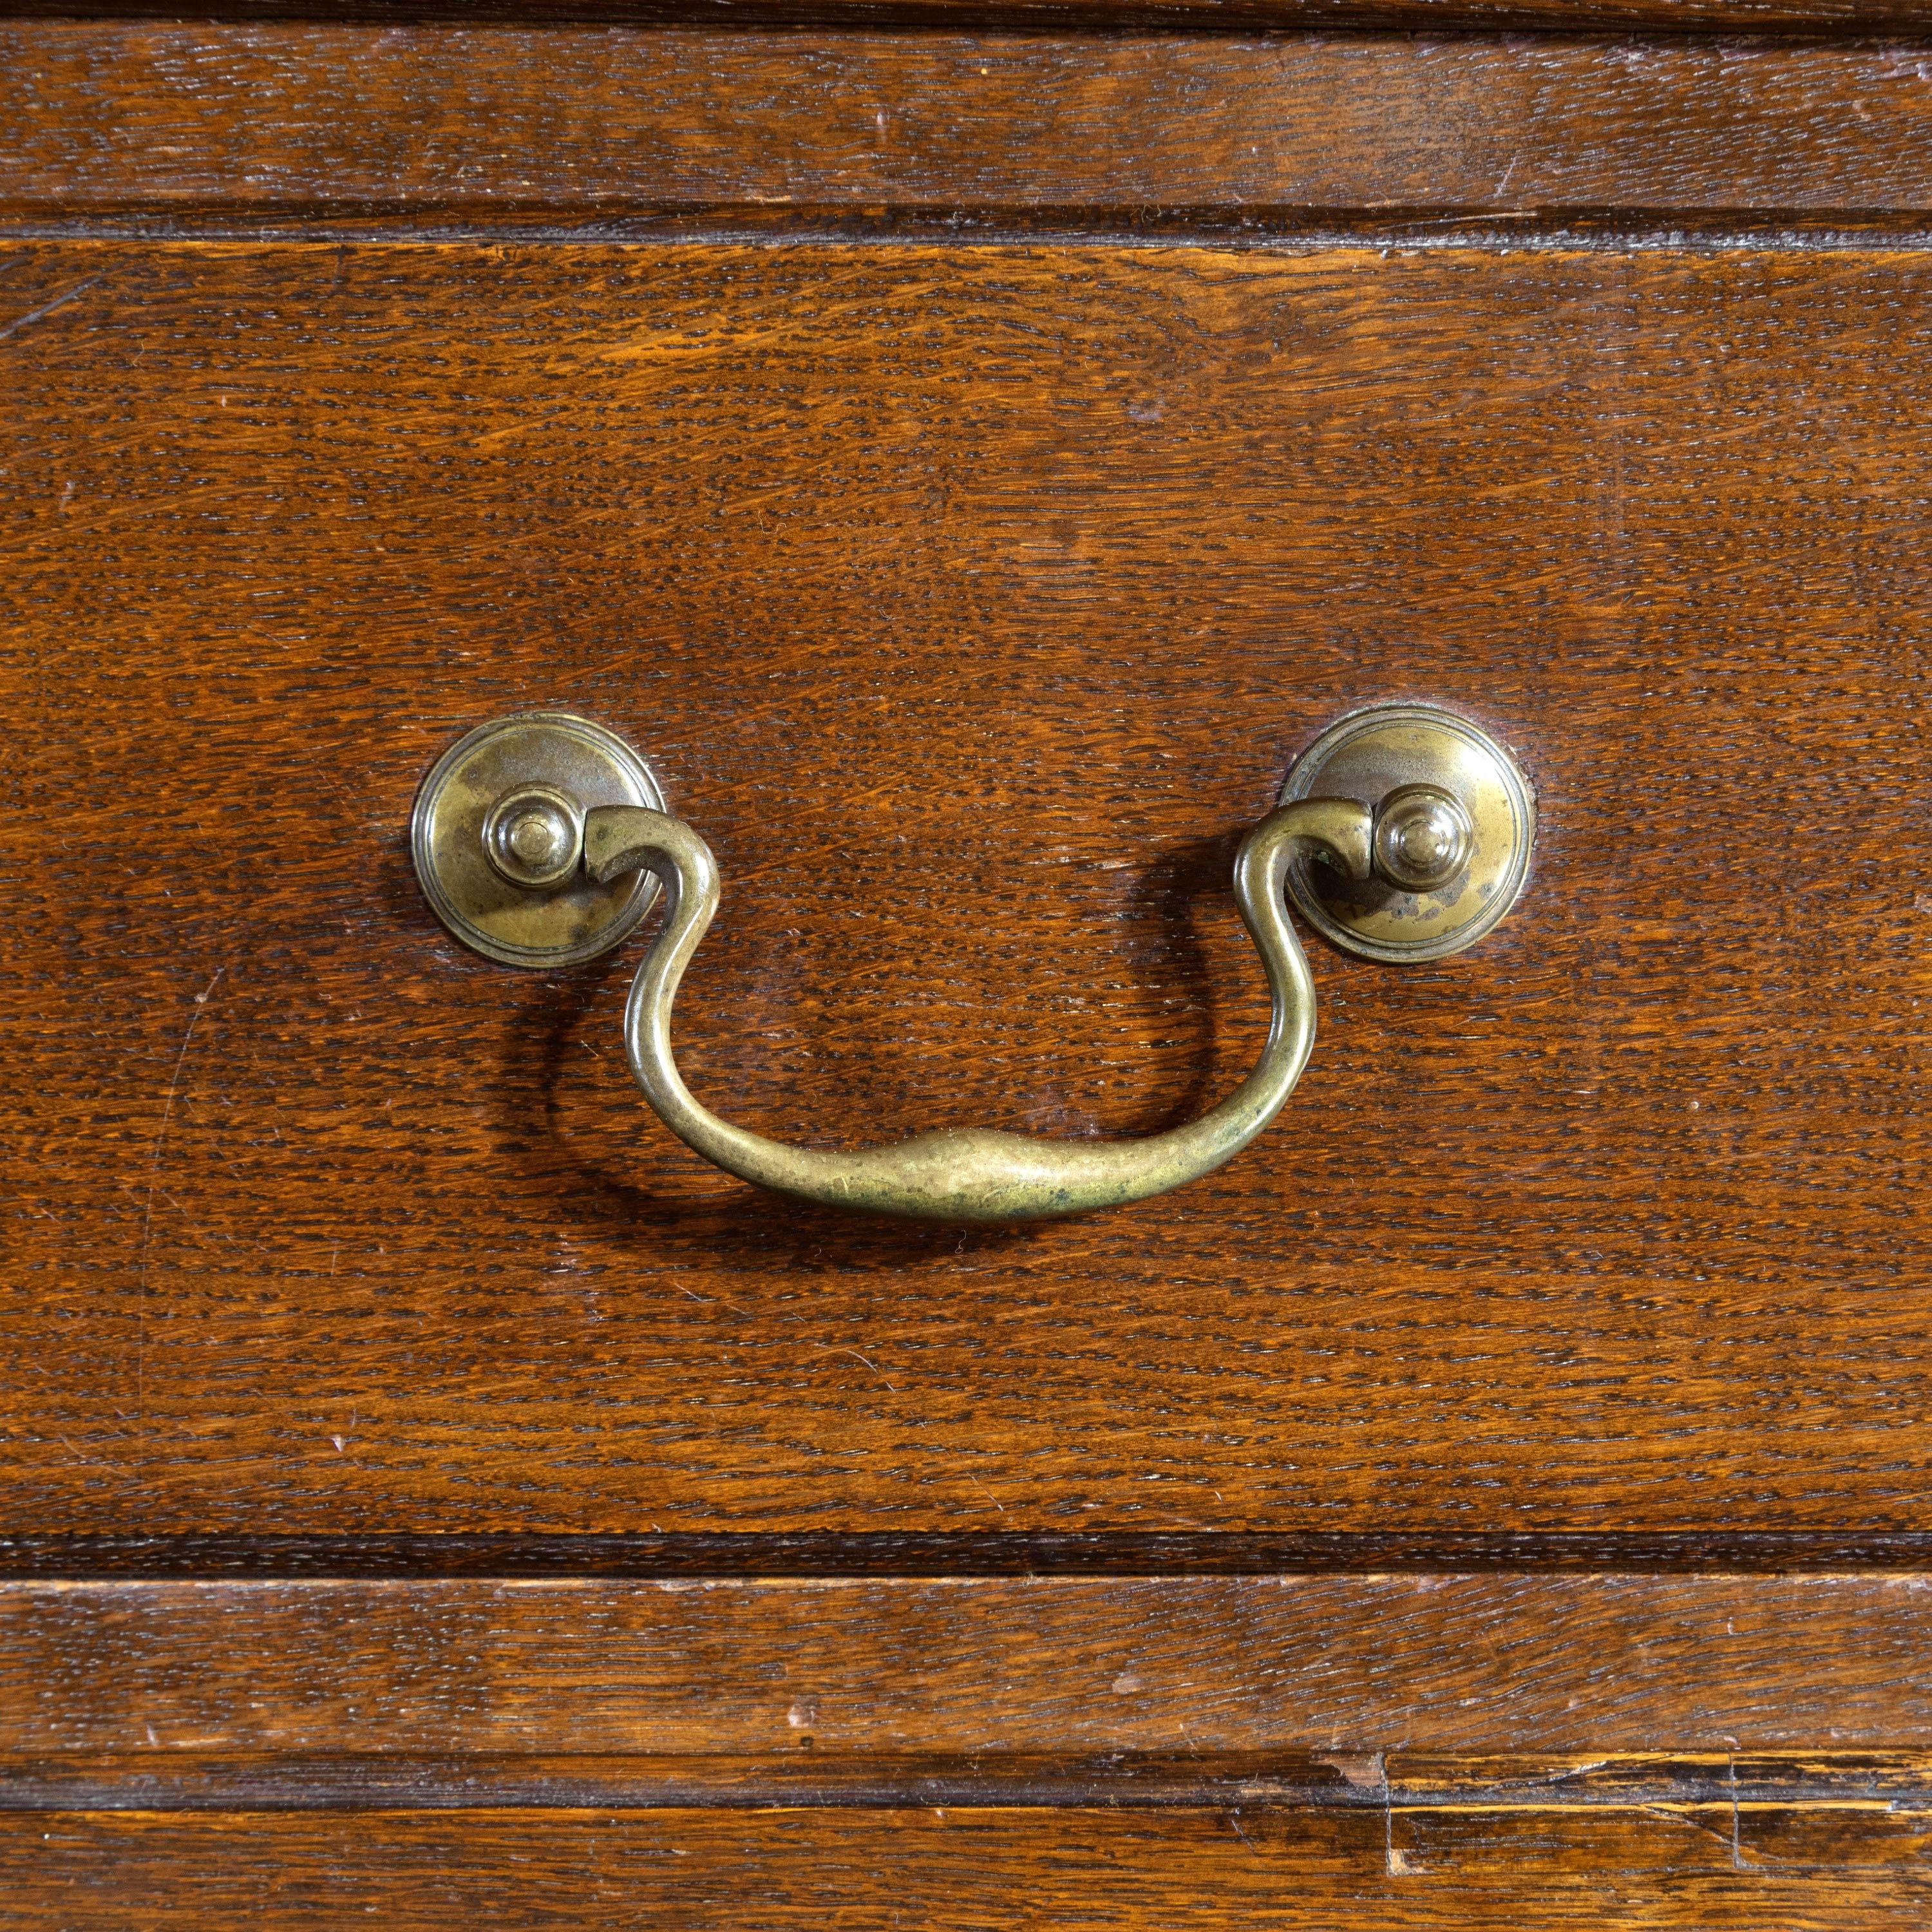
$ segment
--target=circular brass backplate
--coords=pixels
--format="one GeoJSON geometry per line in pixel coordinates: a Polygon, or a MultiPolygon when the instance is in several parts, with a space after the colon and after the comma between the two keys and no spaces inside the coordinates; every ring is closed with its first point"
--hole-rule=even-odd
{"type": "Polygon", "coordinates": [[[1492,928],[1514,904],[1526,878],[1536,820],[1534,789],[1508,751],[1485,730],[1452,712],[1430,705],[1403,704],[1373,706],[1343,718],[1317,738],[1293,766],[1280,798],[1283,805],[1316,796],[1350,799],[1376,809],[1405,788],[1430,787],[1459,802],[1468,822],[1467,860],[1439,890],[1407,891],[1382,872],[1360,883],[1304,856],[1292,866],[1287,885],[1294,905],[1310,923],[1342,949],[1378,960],[1404,963],[1438,958],[1468,947],[1492,928]]]}
{"type": "Polygon", "coordinates": [[[581,844],[583,814],[593,806],[632,805],[662,811],[663,796],[646,762],[620,737],[588,720],[562,712],[536,712],[500,718],[471,731],[441,755],[419,788],[412,820],[412,849],[418,879],[431,905],[451,933],[477,952],[503,963],[547,968],[586,960],[620,943],[640,922],[658,890],[654,876],[640,871],[601,886],[588,880],[572,856],[581,844]],[[529,880],[558,879],[556,884],[525,884],[509,874],[520,871],[529,880]]]}

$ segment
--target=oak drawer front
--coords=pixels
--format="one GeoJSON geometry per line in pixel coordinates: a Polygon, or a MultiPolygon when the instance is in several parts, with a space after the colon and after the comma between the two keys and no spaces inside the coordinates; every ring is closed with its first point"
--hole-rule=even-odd
{"type": "MultiPolygon", "coordinates": [[[[274,1928],[338,1925],[369,1916],[404,1932],[446,1924],[452,1916],[571,1928],[812,1925],[972,1927],[992,1924],[1204,1928],[1255,1922],[1285,1928],[1458,1928],[1516,1922],[1578,1928],[1613,1921],[1749,1927],[1770,1911],[1877,1928],[1922,1922],[1924,1891],[1901,1861],[1848,1872],[1735,1864],[1716,1820],[1684,1820],[1634,1808],[1538,1816],[1514,1810],[1402,1814],[1393,1847],[1375,1815],[886,1811],[522,1816],[390,1814],[374,1818],[262,1814],[181,1820],[124,1816],[0,1820],[0,1858],[16,1844],[32,1859],[31,1886],[15,1896],[24,1928],[121,1925],[195,1926],[238,1911],[274,1928]]],[[[1816,1842],[1780,1847],[1815,1858],[1816,1842]]]]}
{"type": "Polygon", "coordinates": [[[1931,870],[1923,803],[1924,272],[1916,254],[527,246],[20,244],[6,284],[27,308],[87,286],[16,338],[10,628],[15,795],[50,832],[22,871],[7,999],[26,1076],[16,1093],[11,1527],[20,1531],[574,1530],[1923,1528],[1924,992],[1931,870]],[[926,1231],[770,1204],[679,1148],[638,1105],[616,1027],[626,961],[520,976],[457,948],[424,907],[402,844],[415,784],[447,741],[492,713],[562,703],[625,730],[720,854],[726,901],[678,1018],[689,1077],[723,1112],[782,1136],[884,1138],[949,1122],[1120,1135],[1189,1118],[1252,1059],[1267,1008],[1225,885],[1232,843],[1330,717],[1388,695],[1456,704],[1514,745],[1540,793],[1535,873],[1511,920],[1464,957],[1402,969],[1318,955],[1322,1035],[1302,1087],[1263,1142],[1190,1190],[1109,1216],[1027,1230],[926,1231]]]}
{"type": "Polygon", "coordinates": [[[1090,0],[1046,34],[922,22],[0,22],[0,688],[10,728],[0,1150],[0,1865],[22,1924],[1918,1924],[1928,1804],[1928,1148],[1927,503],[1932,500],[1932,54],[1786,8],[1744,42],[1720,0],[1495,17],[1564,34],[1310,32],[1305,13],[1142,20],[1090,0]],[[1271,1007],[1229,889],[1238,848],[1327,727],[1381,702],[1446,706],[1510,747],[1536,790],[1535,850],[1520,902],[1467,952],[1396,967],[1309,939],[1320,1037],[1286,1108],[1226,1166],[1117,1211],[1021,1226],[921,1226],[777,1200],[719,1172],[660,1125],[626,1066],[624,994],[646,937],[568,968],[506,968],[456,943],[418,884],[410,824],[424,773],[488,719],[562,709],[621,734],[718,857],[724,896],[678,1000],[676,1057],[701,1100],[763,1135],[825,1148],[976,1125],[1090,1143],[1194,1120],[1255,1064],[1271,1007]]]}

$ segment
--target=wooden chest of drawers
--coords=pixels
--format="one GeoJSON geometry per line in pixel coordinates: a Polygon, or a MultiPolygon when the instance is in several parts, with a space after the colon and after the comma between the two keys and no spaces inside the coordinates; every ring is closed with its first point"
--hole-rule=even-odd
{"type": "Polygon", "coordinates": [[[0,1826],[10,1924],[696,1926],[1922,1924],[1932,1723],[1932,1350],[1927,1344],[1932,966],[1927,540],[1932,491],[1932,49],[1916,12],[1634,8],[955,14],[6,21],[0,94],[8,869],[0,1826]],[[764,1135],[824,1148],[980,1125],[1082,1143],[1176,1128],[1235,1087],[1268,1032],[1268,1000],[1228,889],[1236,848],[1324,727],[1386,702],[1445,706],[1508,746],[1536,791],[1534,854],[1522,898],[1480,946],[1405,965],[1308,942],[1322,1029],[1306,1074],[1266,1133],[1190,1186],[1102,1214],[965,1227],[852,1214],[749,1189],[664,1131],[626,1070],[622,1010],[644,935],[587,962],[519,971],[466,950],[425,902],[409,843],[416,788],[449,745],[494,717],[563,710],[620,734],[718,856],[723,901],[680,998],[677,1052],[700,1097],[764,1135]]]}

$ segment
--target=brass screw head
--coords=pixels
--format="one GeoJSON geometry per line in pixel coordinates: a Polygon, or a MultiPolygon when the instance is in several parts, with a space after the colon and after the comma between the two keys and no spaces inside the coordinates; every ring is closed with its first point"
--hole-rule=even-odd
{"type": "Polygon", "coordinates": [[[581,856],[583,813],[574,801],[547,787],[526,784],[503,795],[490,808],[483,826],[484,848],[493,868],[508,883],[527,890],[551,890],[567,882],[574,875],[581,856]]]}
{"type": "Polygon", "coordinates": [[[1376,810],[1372,850],[1376,869],[1388,881],[1410,892],[1432,892],[1448,886],[1466,869],[1473,844],[1473,829],[1468,812],[1452,794],[1427,784],[1410,784],[1390,793],[1376,810]]]}

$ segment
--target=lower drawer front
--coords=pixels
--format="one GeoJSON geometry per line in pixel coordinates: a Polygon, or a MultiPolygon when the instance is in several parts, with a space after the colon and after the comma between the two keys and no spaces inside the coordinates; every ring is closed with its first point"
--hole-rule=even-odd
{"type": "Polygon", "coordinates": [[[10,1928],[342,1924],[710,1927],[1249,1926],[1921,1924],[1932,1762],[1897,1742],[1924,1737],[1932,1655],[1923,1576],[1436,1575],[706,1580],[72,1582],[0,1584],[0,1863],[10,1928]]]}
{"type": "Polygon", "coordinates": [[[203,1927],[214,1922],[304,1928],[376,1922],[398,1932],[434,1932],[454,1922],[601,1928],[976,1928],[1014,1926],[1334,1928],[1600,1928],[1606,1923],[1746,1928],[1801,1922],[1900,1928],[1924,1922],[1928,1888],[1915,1866],[1921,1825],[1876,1827],[1867,1816],[1809,1814],[1811,1840],[1779,1846],[1791,1862],[1736,1852],[1726,1806],[1707,1816],[1634,1808],[1562,1814],[1473,1809],[1420,1815],[1038,1810],[417,1815],[34,1817],[0,1818],[0,1868],[10,1885],[10,1923],[29,1932],[100,1926],[203,1927]]]}

